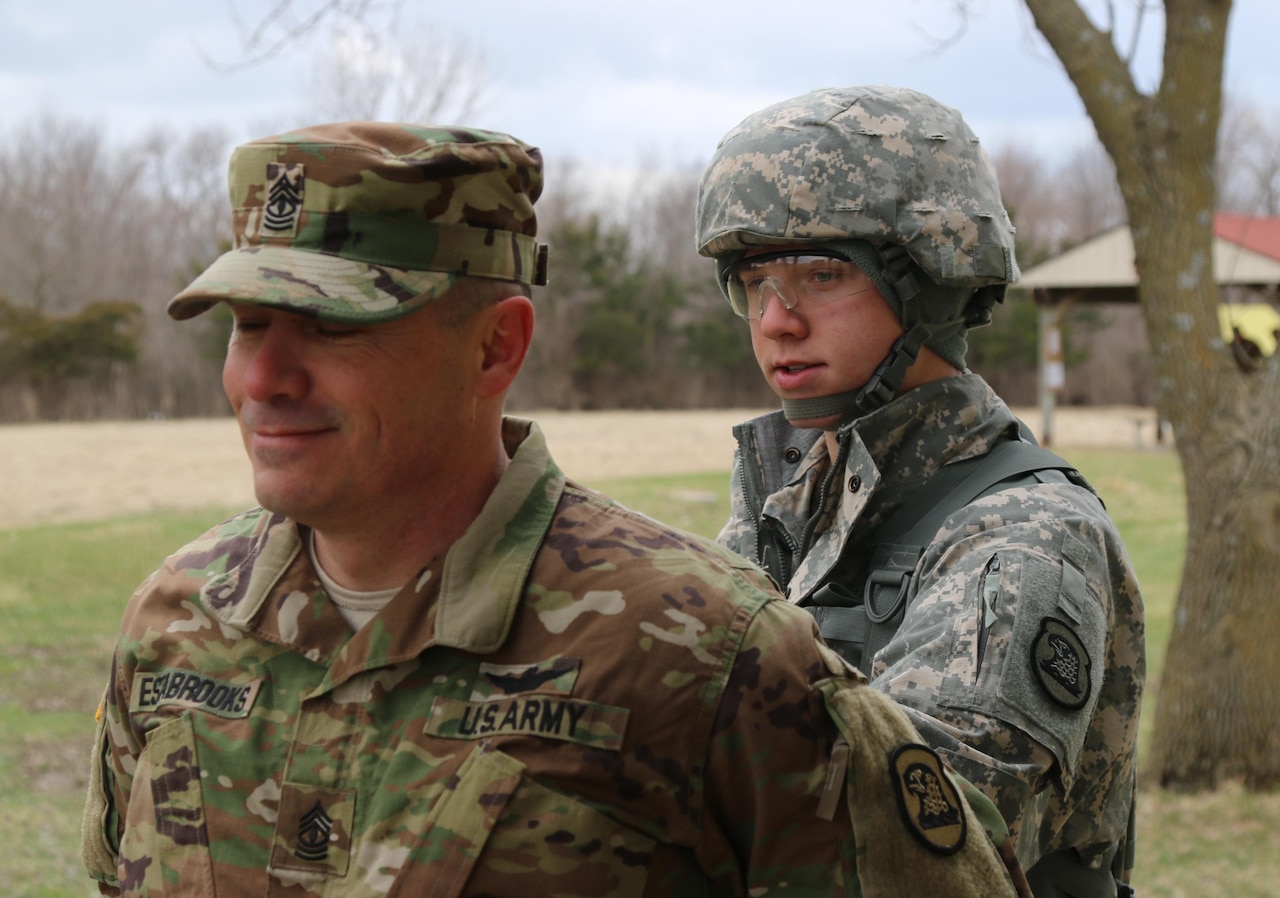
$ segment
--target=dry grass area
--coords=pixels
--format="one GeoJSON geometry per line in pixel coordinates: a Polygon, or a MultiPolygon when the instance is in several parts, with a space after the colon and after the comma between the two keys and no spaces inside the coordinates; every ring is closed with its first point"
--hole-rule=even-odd
{"type": "MultiPolygon", "coordinates": [[[[249,469],[234,420],[225,418],[158,421],[32,424],[0,427],[0,527],[99,519],[158,508],[196,508],[253,504],[249,469]]],[[[739,410],[655,412],[530,413],[538,420],[562,469],[586,484],[606,478],[729,470],[733,449],[731,426],[756,412],[739,410]]],[[[1052,419],[1052,444],[1065,452],[1074,446],[1132,448],[1136,444],[1151,445],[1155,435],[1154,414],[1149,408],[1109,407],[1058,409],[1052,419]]],[[[1038,409],[1022,409],[1020,414],[1042,438],[1044,429],[1038,409]]]]}

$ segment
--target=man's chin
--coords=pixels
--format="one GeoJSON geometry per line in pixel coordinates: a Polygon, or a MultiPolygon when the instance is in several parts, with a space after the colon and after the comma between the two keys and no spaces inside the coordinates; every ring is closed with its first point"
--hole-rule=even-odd
{"type": "Polygon", "coordinates": [[[255,496],[259,505],[271,513],[288,517],[300,523],[307,523],[304,519],[310,517],[308,512],[314,504],[314,496],[309,490],[297,488],[289,484],[280,482],[280,478],[260,477],[255,479],[255,496]]]}

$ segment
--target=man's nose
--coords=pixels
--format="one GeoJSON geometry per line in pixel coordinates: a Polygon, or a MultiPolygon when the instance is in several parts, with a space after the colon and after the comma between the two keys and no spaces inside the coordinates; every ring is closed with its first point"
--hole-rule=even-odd
{"type": "Polygon", "coordinates": [[[802,316],[797,313],[795,302],[787,297],[782,286],[769,279],[760,285],[758,295],[760,324],[762,332],[768,335],[775,333],[793,333],[804,324],[802,316]]]}
{"type": "Polygon", "coordinates": [[[305,394],[309,380],[295,339],[277,321],[267,326],[244,372],[244,387],[246,394],[256,401],[263,402],[278,398],[298,398],[305,394]]]}

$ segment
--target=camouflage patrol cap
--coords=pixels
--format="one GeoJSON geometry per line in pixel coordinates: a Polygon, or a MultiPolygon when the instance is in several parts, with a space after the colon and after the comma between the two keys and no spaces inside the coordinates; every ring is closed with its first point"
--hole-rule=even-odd
{"type": "Polygon", "coordinates": [[[862,239],[876,246],[900,245],[929,278],[945,286],[975,288],[1011,284],[1018,278],[1012,226],[1004,209],[994,169],[958,111],[914,90],[883,85],[818,90],[765,108],[747,118],[724,137],[700,183],[697,213],[697,249],[703,255],[715,258],[761,245],[862,239]]]}
{"type": "Polygon", "coordinates": [[[525,285],[546,283],[546,247],[537,243],[534,204],[543,189],[541,152],[505,134],[467,128],[373,122],[353,122],[315,126],[241,145],[232,154],[229,173],[234,245],[167,305],[168,314],[177,320],[196,316],[220,301],[273,306],[336,322],[375,323],[400,317],[440,297],[464,276],[512,281],[525,285]]]}

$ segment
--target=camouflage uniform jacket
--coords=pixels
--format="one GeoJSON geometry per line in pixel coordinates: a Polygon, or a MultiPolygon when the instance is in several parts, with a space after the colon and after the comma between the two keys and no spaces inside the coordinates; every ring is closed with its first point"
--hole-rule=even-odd
{"type": "MultiPolygon", "coordinates": [[[[1135,576],[1114,525],[1089,490],[1066,482],[1010,487],[974,501],[946,519],[911,574],[905,617],[895,636],[873,659],[871,683],[905,707],[919,731],[963,776],[988,793],[1009,823],[1019,859],[1026,870],[1046,853],[1075,847],[1087,865],[1098,866],[1125,831],[1135,768],[1135,742],[1145,671],[1143,608],[1135,576]],[[1051,673],[1055,637],[1082,663],[1074,694],[1064,690],[1051,673]]],[[[792,551],[786,592],[791,603],[806,604],[821,585],[844,578],[858,596],[866,576],[865,556],[877,528],[925,479],[948,463],[978,456],[1016,433],[1017,419],[980,377],[968,374],[927,383],[847,426],[838,435],[844,465],[834,472],[820,431],[795,430],[778,412],[739,426],[730,520],[719,537],[721,543],[755,560],[763,550],[762,525],[792,551]]]]}
{"type": "Polygon", "coordinates": [[[86,860],[103,893],[143,896],[747,895],[1012,894],[1005,868],[983,830],[948,778],[934,779],[927,758],[895,780],[885,746],[914,734],[904,714],[819,643],[810,617],[782,601],[758,569],[721,547],[686,536],[564,480],[535,425],[508,418],[504,435],[512,462],[479,518],[441,560],[431,562],[364,628],[354,633],[326,598],[295,523],[258,509],[222,524],[176,553],[137,590],[127,609],[104,702],[86,812],[86,860]],[[910,878],[933,863],[932,882],[910,878]]]}

